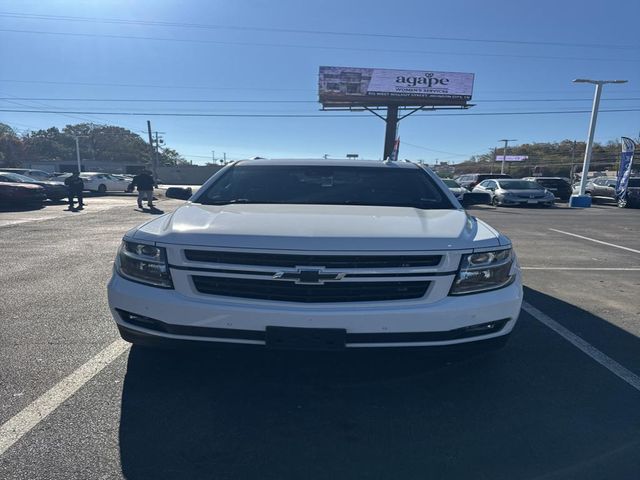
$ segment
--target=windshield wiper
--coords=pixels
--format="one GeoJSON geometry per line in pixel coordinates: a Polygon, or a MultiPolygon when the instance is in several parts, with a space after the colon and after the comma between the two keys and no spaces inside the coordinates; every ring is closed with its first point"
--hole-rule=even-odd
{"type": "Polygon", "coordinates": [[[241,199],[220,200],[207,200],[206,203],[208,205],[222,205],[240,203],[253,203],[248,200],[250,199],[243,198],[239,198],[241,199]]]}

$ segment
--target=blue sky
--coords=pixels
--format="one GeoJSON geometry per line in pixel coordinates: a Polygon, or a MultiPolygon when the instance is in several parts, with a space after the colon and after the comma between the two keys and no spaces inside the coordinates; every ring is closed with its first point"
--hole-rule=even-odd
{"type": "MultiPolygon", "coordinates": [[[[317,66],[327,65],[471,72],[476,74],[472,113],[590,110],[593,86],[572,84],[574,78],[627,79],[629,84],[605,86],[601,109],[629,109],[637,111],[601,113],[595,139],[604,142],[624,136],[637,136],[640,129],[640,42],[637,28],[627,20],[640,18],[640,1],[482,1],[460,0],[452,2],[390,1],[198,0],[77,1],[69,0],[3,0],[0,9],[0,109],[159,113],[271,114],[276,113],[320,114],[317,99],[317,66]],[[412,36],[416,38],[329,34],[325,32],[412,36]],[[290,29],[325,33],[282,32],[290,29]],[[226,100],[223,104],[202,100],[226,100]]],[[[195,163],[205,163],[214,149],[217,157],[239,158],[257,155],[271,157],[340,157],[352,152],[371,159],[382,156],[384,125],[377,117],[350,114],[338,119],[326,114],[318,118],[283,118],[136,116],[96,114],[74,115],[0,112],[0,120],[21,131],[88,121],[119,125],[143,133],[149,117],[155,130],[164,132],[165,141],[195,163]]],[[[434,113],[411,117],[400,123],[401,158],[457,162],[497,146],[500,138],[514,138],[520,143],[569,139],[585,140],[590,114],[518,115],[466,115],[462,112],[447,117],[434,113]]]]}

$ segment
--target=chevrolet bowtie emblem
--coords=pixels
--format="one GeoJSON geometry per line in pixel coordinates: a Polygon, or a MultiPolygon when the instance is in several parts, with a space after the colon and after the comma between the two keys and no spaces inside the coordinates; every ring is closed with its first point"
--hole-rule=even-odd
{"type": "Polygon", "coordinates": [[[313,284],[315,285],[322,284],[326,281],[332,281],[341,280],[347,274],[343,273],[332,273],[323,271],[323,269],[303,268],[299,268],[293,272],[278,272],[273,275],[273,279],[290,280],[294,280],[296,284],[313,284]]]}

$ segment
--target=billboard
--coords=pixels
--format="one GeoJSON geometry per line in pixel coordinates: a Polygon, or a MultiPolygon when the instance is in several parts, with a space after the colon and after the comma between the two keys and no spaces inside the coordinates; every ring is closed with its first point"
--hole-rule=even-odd
{"type": "Polygon", "coordinates": [[[496,154],[496,156],[495,161],[500,162],[504,161],[509,162],[516,162],[527,161],[529,156],[525,155],[506,155],[506,157],[502,155],[498,154],[496,154]]]}
{"type": "Polygon", "coordinates": [[[368,68],[320,66],[319,71],[319,99],[324,107],[351,106],[383,106],[391,104],[410,106],[448,105],[461,106],[471,99],[475,74],[469,73],[428,71],[422,70],[400,70],[368,68]]]}

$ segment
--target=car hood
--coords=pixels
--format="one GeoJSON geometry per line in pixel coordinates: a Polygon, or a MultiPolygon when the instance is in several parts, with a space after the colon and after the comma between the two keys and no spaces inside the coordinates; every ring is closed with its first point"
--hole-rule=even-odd
{"type": "Polygon", "coordinates": [[[0,182],[0,186],[3,187],[19,187],[32,190],[36,190],[41,191],[42,187],[36,184],[32,183],[10,182],[0,182]]]}
{"type": "Polygon", "coordinates": [[[410,250],[417,251],[479,248],[509,245],[509,240],[483,222],[469,215],[463,210],[426,210],[398,207],[307,205],[238,205],[210,206],[188,203],[172,213],[155,219],[127,233],[127,237],[142,241],[182,245],[239,248],[334,251],[363,250],[410,250]]]}

